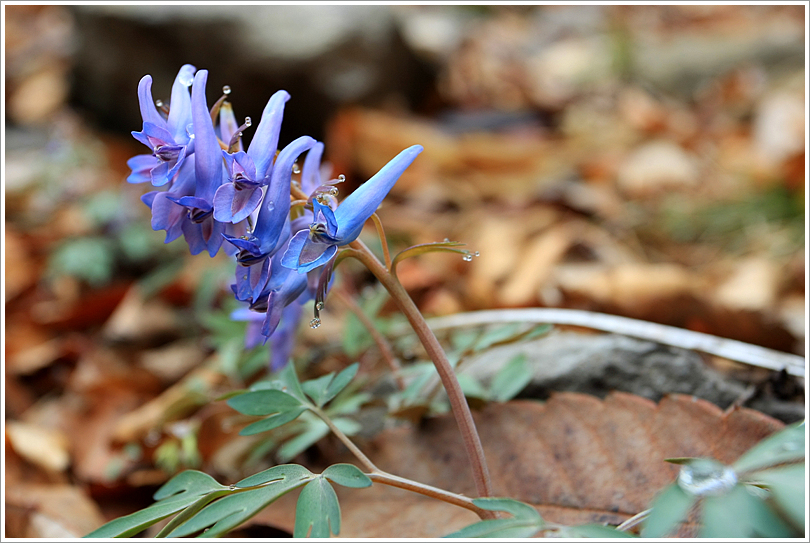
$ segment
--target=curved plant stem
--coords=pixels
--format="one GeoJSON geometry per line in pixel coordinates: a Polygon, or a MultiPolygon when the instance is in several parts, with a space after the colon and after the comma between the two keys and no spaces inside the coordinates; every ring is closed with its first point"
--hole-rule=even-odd
{"type": "Polygon", "coordinates": [[[371,217],[373,221],[379,237],[380,238],[383,252],[385,266],[387,270],[392,271],[392,262],[387,241],[382,223],[379,217],[376,213],[373,213],[371,217]]]}
{"type": "MultiPolygon", "coordinates": [[[[388,291],[410,323],[435,365],[448,396],[453,414],[460,429],[466,452],[471,466],[479,498],[492,496],[491,484],[482,446],[468,404],[446,355],[434,334],[427,325],[424,318],[397,278],[387,270],[372,252],[360,240],[356,240],[349,245],[352,251],[349,256],[357,258],[372,272],[388,291]]],[[[497,518],[494,513],[489,518],[497,518]]]]}
{"type": "Polygon", "coordinates": [[[471,498],[391,474],[380,469],[341,431],[321,409],[311,408],[314,413],[325,422],[335,436],[340,440],[368,471],[367,475],[374,482],[407,490],[452,504],[469,510],[477,514],[481,519],[492,518],[491,512],[475,506],[471,498]]]}
{"type": "Polygon", "coordinates": [[[390,368],[399,390],[404,390],[405,384],[401,374],[401,368],[399,363],[394,354],[390,344],[384,336],[378,331],[370,318],[365,314],[360,306],[355,302],[353,298],[341,290],[336,290],[335,293],[340,301],[349,309],[367,330],[380,351],[382,356],[390,368]]]}

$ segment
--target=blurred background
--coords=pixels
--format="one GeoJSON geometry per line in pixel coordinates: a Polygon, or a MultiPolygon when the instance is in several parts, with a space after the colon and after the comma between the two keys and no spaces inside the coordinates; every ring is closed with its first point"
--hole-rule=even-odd
{"type": "MultiPolygon", "coordinates": [[[[145,151],[128,133],[141,128],[136,91],[140,77],[152,74],[154,97],[168,101],[172,81],[182,63],[209,70],[209,102],[228,84],[237,117],[259,118],[266,100],[279,88],[289,91],[280,144],[306,133],[326,143],[326,157],[354,188],[405,147],[419,142],[426,150],[400,180],[379,211],[394,250],[446,238],[462,242],[481,256],[467,263],[459,255],[433,255],[404,261],[398,275],[427,316],[508,307],[564,307],[606,312],[695,330],[805,355],[805,92],[805,6],[35,6],[5,5],[5,317],[7,537],[85,534],[107,519],[143,506],[172,468],[159,446],[174,442],[174,462],[225,470],[227,432],[214,432],[197,411],[192,433],[184,416],[205,403],[188,392],[191,373],[202,398],[215,384],[235,388],[228,372],[194,373],[216,350],[234,266],[224,257],[190,256],[183,242],[163,245],[163,233],[150,230],[148,209],[138,199],[149,188],[126,184],[127,158],[145,151]],[[126,414],[157,399],[164,402],[136,420],[126,414]],[[156,431],[168,419],[187,424],[156,431]]],[[[330,348],[342,342],[341,307],[328,308],[321,330],[303,330],[296,356],[334,369],[344,363],[330,348]]],[[[770,414],[788,420],[801,415],[803,392],[754,369],[711,358],[711,366],[795,404],[770,414]]],[[[375,281],[349,265],[341,288],[362,295],[375,281]]]]}

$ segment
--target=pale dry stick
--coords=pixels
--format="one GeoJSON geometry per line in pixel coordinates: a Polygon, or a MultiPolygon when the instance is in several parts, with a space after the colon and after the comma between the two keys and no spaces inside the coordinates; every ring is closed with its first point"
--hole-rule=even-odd
{"type": "Polygon", "coordinates": [[[484,510],[476,506],[471,498],[391,474],[380,469],[340,430],[322,410],[315,408],[313,412],[324,421],[335,435],[370,473],[366,473],[372,481],[407,490],[465,508],[477,514],[481,519],[492,518],[491,511],[484,510]]]}
{"type": "Polygon", "coordinates": [[[378,331],[374,324],[352,297],[348,295],[343,291],[338,289],[334,293],[338,298],[361,323],[369,333],[380,351],[383,358],[388,365],[399,389],[404,390],[405,384],[401,374],[401,367],[398,361],[394,355],[393,350],[386,338],[378,331]]]}
{"type": "Polygon", "coordinates": [[[649,515],[652,509],[647,509],[629,518],[616,527],[616,530],[621,531],[628,531],[636,526],[645,520],[649,515]]]}
{"type": "MultiPolygon", "coordinates": [[[[481,442],[468,404],[452,368],[438,340],[426,323],[422,315],[404,288],[394,275],[388,271],[372,252],[359,239],[349,244],[348,255],[360,260],[385,287],[408,320],[435,366],[447,393],[453,415],[459,427],[472,472],[479,497],[492,497],[492,488],[481,442]]],[[[493,512],[487,512],[485,518],[498,518],[493,512]]]]}
{"type": "MultiPolygon", "coordinates": [[[[485,310],[427,319],[428,326],[433,330],[440,330],[471,326],[511,322],[560,324],[579,326],[634,337],[672,346],[698,351],[756,366],[778,371],[785,369],[790,375],[805,377],[805,359],[799,356],[768,349],[760,346],[665,325],[618,316],[579,310],[550,308],[528,308],[521,309],[485,310]]],[[[405,330],[397,330],[393,335],[398,335],[405,330]]]]}

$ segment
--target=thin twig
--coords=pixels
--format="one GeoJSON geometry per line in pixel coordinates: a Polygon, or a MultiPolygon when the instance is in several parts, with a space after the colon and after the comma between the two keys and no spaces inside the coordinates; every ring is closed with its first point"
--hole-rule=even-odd
{"type": "MultiPolygon", "coordinates": [[[[778,371],[784,369],[790,374],[801,377],[805,377],[805,359],[799,356],[768,349],[760,346],[665,325],[618,316],[579,310],[550,308],[529,308],[477,311],[427,319],[428,324],[432,330],[441,330],[461,327],[500,323],[522,322],[527,323],[545,323],[580,326],[624,335],[668,345],[707,353],[748,364],[778,371]]],[[[391,335],[400,335],[405,333],[405,329],[394,330],[391,335]]]]}
{"type": "Polygon", "coordinates": [[[383,358],[388,365],[399,389],[404,390],[405,384],[401,374],[401,367],[398,361],[394,355],[392,347],[385,337],[379,332],[374,324],[352,297],[348,295],[343,291],[339,289],[333,292],[338,298],[355,316],[367,330],[380,351],[383,358]]]}
{"type": "Polygon", "coordinates": [[[381,243],[382,247],[385,265],[387,270],[392,270],[392,263],[390,255],[389,249],[382,222],[377,214],[373,213],[371,217],[377,230],[381,243]]]}

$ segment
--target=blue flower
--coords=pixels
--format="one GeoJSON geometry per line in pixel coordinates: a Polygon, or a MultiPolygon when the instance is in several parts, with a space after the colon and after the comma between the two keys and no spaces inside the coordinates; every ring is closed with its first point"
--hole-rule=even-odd
{"type": "MultiPolygon", "coordinates": [[[[221,150],[214,128],[207,105],[205,93],[208,71],[200,70],[194,77],[191,96],[191,113],[194,129],[193,140],[195,148],[194,155],[194,169],[195,185],[193,195],[174,196],[166,195],[167,199],[186,209],[187,220],[181,220],[181,228],[192,254],[197,254],[206,249],[212,257],[217,253],[222,244],[223,236],[227,231],[234,235],[240,230],[214,219],[212,202],[216,191],[222,183],[225,173],[221,150]]],[[[153,202],[153,214],[155,210],[153,202]]]]}
{"type": "Polygon", "coordinates": [[[188,89],[192,82],[196,67],[187,64],[181,68],[173,84],[168,118],[164,119],[155,107],[151,92],[152,78],[148,74],[140,80],[138,90],[140,109],[144,124],[141,132],[132,132],[132,136],[152,150],[152,154],[138,155],[130,159],[127,164],[132,170],[132,174],[126,180],[131,183],[139,183],[149,181],[155,186],[165,185],[175,176],[186,158],[192,152],[190,136],[188,128],[191,121],[191,105],[188,89]]]}
{"type": "Polygon", "coordinates": [[[293,166],[299,155],[313,146],[316,142],[312,137],[302,136],[290,143],[280,152],[272,169],[270,182],[261,205],[254,231],[249,235],[239,237],[224,235],[225,239],[239,250],[237,261],[244,265],[252,265],[263,260],[274,253],[279,245],[279,241],[284,242],[282,235],[285,223],[289,220],[291,179],[293,166]]]}
{"type": "Polygon", "coordinates": [[[372,215],[404,171],[413,161],[423,149],[421,145],[415,145],[403,151],[388,163],[381,170],[344,200],[334,211],[327,205],[319,202],[317,198],[313,200],[313,221],[308,229],[297,232],[290,241],[289,246],[281,260],[283,266],[305,273],[325,264],[335,256],[338,247],[351,243],[358,237],[365,223],[372,215]]]}
{"type": "Polygon", "coordinates": [[[232,154],[224,151],[229,173],[229,181],[217,189],[214,199],[214,217],[217,221],[237,223],[246,218],[258,207],[262,198],[261,186],[267,183],[270,170],[277,148],[284,106],[289,97],[287,91],[278,91],[268,101],[255,135],[246,153],[240,151],[232,154]]]}

